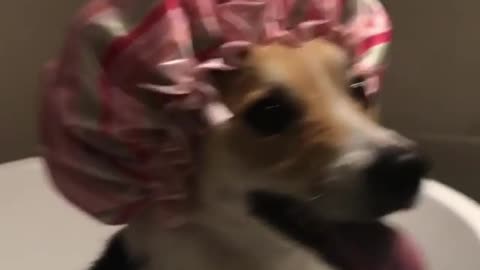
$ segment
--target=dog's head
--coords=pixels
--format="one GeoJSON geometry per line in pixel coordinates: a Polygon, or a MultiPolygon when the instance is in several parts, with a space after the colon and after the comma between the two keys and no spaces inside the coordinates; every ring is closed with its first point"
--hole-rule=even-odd
{"type": "Polygon", "coordinates": [[[258,191],[279,194],[310,203],[323,219],[338,221],[361,221],[379,217],[396,210],[410,206],[417,192],[421,179],[426,172],[426,166],[413,143],[396,133],[379,125],[374,119],[374,105],[364,93],[360,83],[352,86],[348,71],[349,63],[347,54],[338,47],[321,38],[294,48],[276,44],[255,47],[244,53],[242,67],[238,70],[212,74],[213,79],[224,101],[234,115],[230,120],[212,129],[206,151],[205,181],[200,184],[200,195],[207,201],[223,204],[235,197],[244,200],[250,193],[258,191]]]}

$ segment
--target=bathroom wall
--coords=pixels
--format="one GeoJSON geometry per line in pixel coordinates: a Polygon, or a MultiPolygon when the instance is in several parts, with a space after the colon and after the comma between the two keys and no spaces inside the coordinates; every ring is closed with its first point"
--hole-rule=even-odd
{"type": "Polygon", "coordinates": [[[480,18],[479,14],[480,2],[467,0],[390,0],[385,2],[392,15],[395,26],[395,41],[393,46],[391,68],[387,75],[385,91],[383,97],[383,117],[385,123],[400,130],[418,140],[433,159],[435,169],[431,175],[471,195],[480,201],[480,87],[478,82],[480,61],[480,18]]]}
{"type": "Polygon", "coordinates": [[[39,70],[41,66],[53,53],[59,47],[66,24],[73,11],[84,0],[51,0],[45,1],[15,0],[13,1],[2,1],[0,12],[0,31],[1,35],[0,50],[0,162],[16,159],[32,155],[36,152],[36,126],[38,79],[39,70]]]}

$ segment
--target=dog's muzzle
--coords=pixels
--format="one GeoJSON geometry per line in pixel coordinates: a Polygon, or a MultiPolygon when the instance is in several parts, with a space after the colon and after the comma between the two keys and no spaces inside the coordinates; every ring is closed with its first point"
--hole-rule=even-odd
{"type": "Polygon", "coordinates": [[[416,149],[409,149],[398,147],[388,147],[379,151],[377,158],[374,161],[366,170],[367,189],[372,198],[376,198],[372,201],[374,210],[378,216],[397,210],[410,207],[414,200],[419,190],[421,181],[426,175],[430,166],[425,157],[416,149]]]}

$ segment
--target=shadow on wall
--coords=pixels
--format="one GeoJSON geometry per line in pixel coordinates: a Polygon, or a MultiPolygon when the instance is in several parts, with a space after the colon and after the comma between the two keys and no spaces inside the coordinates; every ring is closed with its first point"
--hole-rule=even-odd
{"type": "Polygon", "coordinates": [[[416,1],[410,0],[394,1],[385,1],[392,15],[395,28],[394,40],[392,52],[392,62],[386,80],[386,90],[383,95],[383,119],[386,124],[419,141],[434,160],[435,169],[433,173],[434,177],[480,200],[480,94],[477,74],[480,63],[480,31],[477,26],[480,22],[479,10],[480,2],[467,0],[432,0],[416,1]]]}

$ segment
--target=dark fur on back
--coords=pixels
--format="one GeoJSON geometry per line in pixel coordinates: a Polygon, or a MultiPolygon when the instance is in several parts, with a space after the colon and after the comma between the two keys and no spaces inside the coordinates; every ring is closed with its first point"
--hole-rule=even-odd
{"type": "Polygon", "coordinates": [[[116,234],[114,236],[109,242],[106,249],[99,259],[94,263],[90,270],[136,270],[141,268],[142,263],[137,261],[132,260],[129,256],[122,239],[122,230],[116,234]]]}

